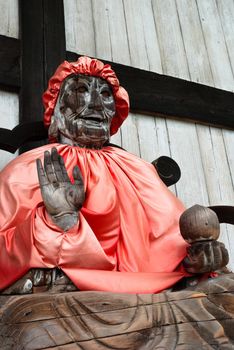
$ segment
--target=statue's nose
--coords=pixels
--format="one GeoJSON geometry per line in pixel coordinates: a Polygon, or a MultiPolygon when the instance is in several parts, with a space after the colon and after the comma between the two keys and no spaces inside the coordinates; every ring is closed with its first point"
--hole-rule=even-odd
{"type": "Polygon", "coordinates": [[[94,87],[94,90],[93,88],[91,92],[90,101],[88,106],[90,109],[101,110],[102,110],[102,104],[101,97],[98,91],[94,87]]]}

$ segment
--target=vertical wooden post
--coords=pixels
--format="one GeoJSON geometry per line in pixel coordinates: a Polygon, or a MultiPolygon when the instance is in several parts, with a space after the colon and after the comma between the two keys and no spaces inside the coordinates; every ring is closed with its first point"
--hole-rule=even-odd
{"type": "MultiPolygon", "coordinates": [[[[63,0],[20,0],[20,26],[21,48],[21,80],[20,103],[20,122],[26,122],[42,120],[43,114],[42,95],[46,88],[48,79],[53,73],[55,69],[65,58],[65,32],[64,19],[63,0]]],[[[46,141],[28,143],[21,148],[19,152],[23,152],[37,146],[43,145],[46,141]]]]}
{"type": "Polygon", "coordinates": [[[66,49],[65,34],[64,13],[63,0],[44,0],[44,60],[45,68],[44,66],[45,77],[44,75],[45,83],[45,89],[47,86],[48,80],[52,75],[55,71],[59,64],[66,59],[66,49]]]}

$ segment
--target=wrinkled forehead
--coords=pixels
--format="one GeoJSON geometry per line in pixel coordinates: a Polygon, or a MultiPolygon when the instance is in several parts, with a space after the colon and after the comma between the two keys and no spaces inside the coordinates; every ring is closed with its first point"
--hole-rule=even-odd
{"type": "Polygon", "coordinates": [[[61,90],[63,90],[78,84],[81,83],[82,83],[86,84],[90,86],[91,85],[97,87],[101,87],[105,85],[107,88],[108,86],[111,91],[112,89],[111,87],[105,79],[98,77],[88,75],[80,74],[71,74],[73,75],[69,75],[63,82],[61,90]]]}

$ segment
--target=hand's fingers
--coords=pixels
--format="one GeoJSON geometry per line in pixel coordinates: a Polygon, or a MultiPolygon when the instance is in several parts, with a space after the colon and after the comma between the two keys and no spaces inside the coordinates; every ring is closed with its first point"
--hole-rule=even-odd
{"type": "Polygon", "coordinates": [[[50,152],[49,151],[45,151],[44,154],[44,170],[50,183],[57,183],[57,180],[54,169],[52,164],[50,152]]]}
{"type": "Polygon", "coordinates": [[[207,242],[202,242],[193,244],[188,250],[188,256],[184,259],[185,267],[188,272],[195,273],[202,273],[207,272],[214,271],[223,267],[226,266],[229,260],[228,252],[226,251],[225,246],[221,243],[217,241],[211,241],[207,242]]]}
{"type": "Polygon", "coordinates": [[[63,181],[66,182],[70,182],[70,179],[67,172],[64,162],[63,158],[60,156],[59,157],[59,161],[61,169],[63,176],[63,181]]]}
{"type": "Polygon", "coordinates": [[[219,264],[218,268],[220,268],[227,265],[229,261],[229,255],[227,250],[225,246],[222,242],[216,241],[215,240],[216,245],[215,243],[213,251],[214,256],[214,260],[217,262],[219,262],[219,264]]]}
{"type": "Polygon", "coordinates": [[[63,171],[62,173],[61,165],[59,160],[60,156],[58,153],[56,148],[54,147],[53,146],[51,153],[51,159],[55,174],[56,177],[58,182],[63,182],[64,180],[63,171]]]}
{"type": "Polygon", "coordinates": [[[228,251],[224,245],[223,244],[222,255],[223,266],[226,266],[229,262],[229,255],[228,251]]]}
{"type": "Polygon", "coordinates": [[[49,182],[43,168],[42,163],[40,159],[36,159],[36,161],[38,177],[40,185],[40,186],[44,186],[49,184],[49,182]]]}

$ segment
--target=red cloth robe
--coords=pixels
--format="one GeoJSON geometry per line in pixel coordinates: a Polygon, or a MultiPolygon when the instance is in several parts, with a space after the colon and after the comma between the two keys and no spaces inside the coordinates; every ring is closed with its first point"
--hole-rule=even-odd
{"type": "Polygon", "coordinates": [[[92,150],[60,144],[51,144],[33,150],[23,154],[11,162],[0,174],[0,290],[4,289],[22,276],[31,268],[49,268],[60,267],[80,290],[94,290],[135,293],[152,293],[159,292],[171,286],[186,275],[180,264],[186,254],[186,244],[179,232],[178,221],[184,208],[180,201],[169,191],[159,178],[153,166],[141,159],[123,150],[111,146],[98,150],[92,150]],[[70,178],[72,178],[72,170],[75,165],[79,166],[83,175],[86,196],[78,224],[65,233],[53,224],[45,210],[38,182],[35,159],[39,158],[43,159],[44,151],[51,148],[55,146],[64,159],[70,178]]]}

